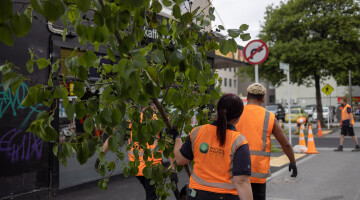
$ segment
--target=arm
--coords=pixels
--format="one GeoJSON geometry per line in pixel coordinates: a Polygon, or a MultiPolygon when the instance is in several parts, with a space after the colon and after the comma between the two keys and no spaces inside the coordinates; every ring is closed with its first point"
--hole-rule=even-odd
{"type": "Polygon", "coordinates": [[[174,152],[175,158],[177,165],[184,165],[189,163],[191,161],[187,159],[181,154],[180,149],[182,146],[183,145],[182,140],[181,138],[176,138],[175,141],[174,152]]]}
{"type": "Polygon", "coordinates": [[[293,164],[296,162],[292,146],[291,146],[277,120],[276,118],[275,120],[273,130],[273,132],[272,132],[275,137],[280,144],[284,152],[290,161],[291,164],[293,164]]]}
{"type": "Polygon", "coordinates": [[[240,175],[238,176],[234,176],[233,178],[233,182],[238,192],[239,196],[241,200],[253,200],[253,197],[251,185],[249,180],[249,176],[247,175],[240,175]]]}

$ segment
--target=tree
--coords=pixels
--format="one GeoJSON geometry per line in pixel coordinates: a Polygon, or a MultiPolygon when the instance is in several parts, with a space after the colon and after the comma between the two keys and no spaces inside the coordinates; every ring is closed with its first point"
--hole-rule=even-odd
{"type": "MultiPolygon", "coordinates": [[[[225,56],[229,51],[236,52],[237,48],[235,38],[239,37],[244,40],[249,40],[248,26],[244,24],[237,29],[228,29],[229,37],[218,42],[213,33],[205,31],[205,27],[209,26],[214,19],[214,8],[210,8],[208,14],[199,8],[190,8],[183,12],[179,9],[185,0],[131,0],[36,0],[16,2],[9,0],[2,0],[0,4],[0,42],[10,46],[14,44],[14,37],[23,37],[29,33],[34,18],[50,22],[62,21],[64,42],[69,30],[74,30],[79,42],[78,47],[65,60],[65,67],[60,67],[60,60],[51,61],[51,58],[40,58],[30,49],[31,58],[27,61],[26,66],[16,66],[9,61],[0,67],[2,74],[2,82],[5,92],[9,89],[14,93],[21,83],[25,81],[32,84],[26,97],[22,103],[23,106],[44,105],[44,110],[38,114],[27,130],[34,133],[44,141],[55,141],[53,152],[64,166],[74,149],[80,165],[86,163],[89,158],[102,149],[101,140],[93,134],[95,128],[100,129],[110,136],[109,147],[117,156],[117,160],[106,163],[103,152],[99,154],[100,164],[99,173],[105,177],[106,170],[113,171],[118,160],[123,160],[126,153],[120,150],[119,146],[125,146],[129,151],[136,141],[144,151],[144,161],[152,154],[146,143],[152,144],[160,130],[164,127],[170,129],[175,125],[180,128],[180,132],[188,135],[193,127],[189,123],[196,110],[198,124],[206,124],[211,117],[211,111],[207,105],[212,104],[220,97],[220,88],[214,86],[218,76],[206,60],[206,53],[219,49],[225,56]],[[74,135],[64,141],[58,141],[58,131],[53,128],[53,119],[61,100],[68,118],[84,119],[84,134],[74,135]],[[25,75],[25,68],[30,74],[37,70],[49,70],[48,84],[39,83],[25,75]],[[145,28],[155,28],[159,35],[155,42],[143,43],[145,28]],[[140,109],[147,106],[150,102],[154,103],[160,115],[157,120],[153,120],[153,110],[145,109],[142,123],[140,119],[140,109]],[[157,16],[164,6],[171,7],[173,18],[160,20],[157,16]],[[89,69],[96,69],[100,76],[100,80],[94,81],[89,78],[89,69]],[[129,122],[131,120],[132,142],[125,142],[130,135],[129,122]],[[85,97],[90,90],[98,91],[91,98],[85,97]],[[20,4],[21,8],[15,14],[13,10],[14,4],[20,4]],[[105,56],[96,55],[102,48],[106,49],[105,56]],[[112,64],[100,64],[101,59],[110,60],[112,64]],[[76,95],[75,101],[69,101],[68,94],[76,95]],[[73,88],[67,86],[70,81],[74,84],[73,88]],[[169,113],[172,108],[176,109],[175,114],[169,113]],[[73,82],[68,78],[73,76],[73,82]]],[[[157,192],[161,198],[166,198],[170,185],[164,188],[163,180],[171,173],[162,166],[152,166],[149,160],[143,172],[146,178],[151,178],[157,185],[157,192]]],[[[137,175],[139,163],[139,152],[136,147],[133,151],[136,159],[121,167],[125,176],[137,175]]],[[[156,150],[161,150],[165,156],[172,156],[173,147],[170,141],[171,135],[158,140],[156,150]]],[[[106,189],[109,176],[99,182],[99,188],[106,189]]],[[[161,157],[161,153],[154,153],[155,158],[161,157]]],[[[223,30],[224,26],[217,27],[223,30]]]]}
{"type": "Polygon", "coordinates": [[[317,111],[322,125],[323,123],[320,81],[330,76],[335,76],[340,72],[358,68],[360,60],[359,50],[360,48],[359,36],[360,12],[359,4],[353,0],[325,0],[321,1],[315,0],[290,0],[285,3],[281,3],[280,6],[274,7],[269,6],[266,11],[265,22],[262,26],[260,37],[269,44],[269,58],[261,67],[260,76],[271,81],[274,85],[278,85],[286,79],[279,67],[279,62],[290,63],[291,82],[300,85],[315,86],[316,90],[317,111]]]}

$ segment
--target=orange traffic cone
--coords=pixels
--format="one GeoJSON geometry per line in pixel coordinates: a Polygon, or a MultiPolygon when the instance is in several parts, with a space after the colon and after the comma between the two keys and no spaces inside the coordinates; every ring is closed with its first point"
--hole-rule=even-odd
{"type": "Polygon", "coordinates": [[[318,137],[323,137],[323,134],[322,133],[320,121],[318,119],[318,135],[317,133],[318,137]]]}
{"type": "Polygon", "coordinates": [[[315,145],[312,129],[311,124],[309,125],[308,138],[308,142],[307,149],[306,153],[309,154],[317,154],[318,152],[315,147],[315,145]]]}
{"type": "Polygon", "coordinates": [[[307,148],[306,150],[306,144],[304,134],[304,126],[303,123],[300,127],[299,143],[298,151],[302,153],[306,152],[307,148]]]}

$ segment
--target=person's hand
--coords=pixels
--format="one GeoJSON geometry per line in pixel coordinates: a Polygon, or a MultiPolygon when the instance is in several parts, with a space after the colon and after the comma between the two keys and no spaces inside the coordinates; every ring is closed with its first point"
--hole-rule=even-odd
{"type": "Polygon", "coordinates": [[[291,169],[293,171],[291,175],[291,177],[296,177],[298,172],[297,171],[296,163],[290,163],[289,166],[289,172],[291,172],[291,169]]]}
{"type": "Polygon", "coordinates": [[[98,171],[100,161],[99,158],[97,158],[94,166],[96,171],[98,171]]]}
{"type": "Polygon", "coordinates": [[[174,127],[170,130],[166,128],[166,133],[173,138],[174,142],[176,138],[179,137],[180,137],[180,135],[178,131],[177,132],[177,127],[176,126],[172,126],[174,127]]]}
{"type": "Polygon", "coordinates": [[[354,126],[350,124],[349,126],[350,128],[354,126]]]}

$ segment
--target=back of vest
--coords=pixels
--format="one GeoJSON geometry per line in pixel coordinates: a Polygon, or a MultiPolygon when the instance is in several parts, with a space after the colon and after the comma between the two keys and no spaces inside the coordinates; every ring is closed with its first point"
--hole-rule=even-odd
{"type": "Polygon", "coordinates": [[[190,137],[194,137],[194,141],[192,140],[194,159],[194,166],[193,173],[190,179],[190,183],[189,187],[191,188],[213,192],[220,193],[225,193],[238,194],[232,183],[232,160],[235,150],[240,146],[247,143],[244,136],[243,136],[238,132],[228,129],[226,133],[226,141],[224,146],[220,146],[218,139],[217,141],[216,133],[217,127],[213,125],[208,125],[201,126],[201,127],[195,135],[193,131],[190,137]],[[221,183],[215,186],[211,183],[221,183]]]}
{"type": "Polygon", "coordinates": [[[253,183],[265,183],[266,179],[269,175],[270,163],[271,139],[270,137],[273,130],[275,115],[264,108],[260,106],[254,105],[246,105],[238,123],[236,126],[237,130],[246,137],[249,147],[251,156],[252,168],[252,174],[249,180],[253,183]]]}

